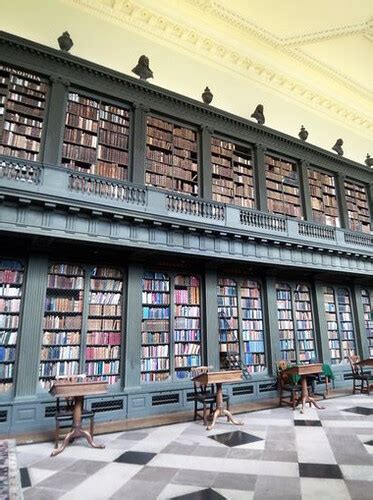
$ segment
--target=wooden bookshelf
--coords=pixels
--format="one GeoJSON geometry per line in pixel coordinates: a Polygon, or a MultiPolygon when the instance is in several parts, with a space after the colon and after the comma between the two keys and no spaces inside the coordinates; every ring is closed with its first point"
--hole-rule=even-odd
{"type": "Polygon", "coordinates": [[[217,285],[217,295],[219,327],[219,341],[220,365],[221,369],[226,367],[226,356],[228,352],[239,354],[240,352],[239,328],[238,319],[238,288],[237,283],[235,280],[228,278],[219,278],[217,285]]]}
{"type": "Polygon", "coordinates": [[[298,361],[303,363],[306,362],[311,362],[316,359],[316,350],[314,334],[314,328],[312,312],[311,292],[307,285],[297,284],[294,290],[294,303],[295,323],[297,332],[296,337],[298,356],[298,361]]]}
{"type": "Polygon", "coordinates": [[[119,381],[122,338],[122,314],[123,292],[123,276],[121,271],[113,268],[105,267],[96,267],[91,271],[90,280],[89,307],[85,355],[85,373],[91,378],[104,381],[113,384],[119,381]]]}
{"type": "Polygon", "coordinates": [[[332,365],[347,360],[349,356],[356,354],[356,345],[354,324],[352,312],[350,292],[344,288],[324,287],[324,293],[325,311],[327,323],[328,337],[331,360],[332,365]]]}
{"type": "Polygon", "coordinates": [[[335,177],[331,175],[313,168],[308,168],[308,177],[310,190],[312,213],[312,215],[314,222],[336,227],[340,227],[340,218],[338,202],[337,198],[335,177]]]}
{"type": "Polygon", "coordinates": [[[337,293],[337,297],[339,316],[339,330],[342,347],[342,358],[348,361],[349,357],[357,354],[356,349],[355,333],[350,292],[344,288],[338,288],[337,293]]]}
{"type": "Polygon", "coordinates": [[[199,192],[198,181],[198,147],[197,132],[190,128],[153,116],[147,116],[146,158],[145,184],[151,186],[194,196],[197,196],[199,192]]]}
{"type": "Polygon", "coordinates": [[[54,264],[49,268],[43,323],[43,333],[40,359],[39,378],[40,383],[43,388],[49,389],[54,379],[59,376],[70,376],[79,374],[83,308],[84,286],[84,270],[78,266],[67,264],[54,264]]]}
{"type": "Polygon", "coordinates": [[[141,382],[158,382],[166,380],[170,378],[170,278],[167,274],[154,272],[149,272],[144,274],[142,281],[142,296],[141,353],[141,382]]]}
{"type": "Polygon", "coordinates": [[[324,287],[324,303],[326,319],[327,323],[328,343],[330,354],[331,364],[337,364],[341,362],[341,347],[339,335],[338,319],[337,314],[337,308],[335,294],[334,289],[330,287],[324,287]]]}
{"type": "Polygon", "coordinates": [[[241,357],[249,372],[263,372],[266,368],[265,350],[264,337],[263,318],[261,288],[260,283],[254,280],[245,280],[241,283],[240,292],[240,296],[242,332],[243,350],[241,357]]]}
{"type": "Polygon", "coordinates": [[[362,301],[364,313],[364,318],[365,330],[368,343],[370,357],[373,357],[373,298],[368,289],[362,289],[361,295],[362,297],[362,301]]]}
{"type": "Polygon", "coordinates": [[[200,290],[200,281],[199,277],[191,275],[176,275],[174,281],[174,324],[173,331],[174,353],[174,362],[175,376],[177,380],[190,378],[192,368],[201,365],[201,313],[200,290]]]}
{"type": "Polygon", "coordinates": [[[129,153],[129,136],[130,114],[126,108],[74,92],[69,93],[66,115],[62,156],[62,165],[78,171],[119,180],[128,180],[129,153]]]}
{"type": "Polygon", "coordinates": [[[13,260],[0,259],[0,394],[12,389],[15,371],[14,369],[18,337],[18,332],[20,324],[20,319],[24,271],[23,266],[20,262],[13,260]]]}
{"type": "Polygon", "coordinates": [[[280,340],[280,348],[282,355],[282,359],[294,362],[308,363],[316,358],[316,350],[314,334],[311,295],[308,285],[297,283],[293,285],[288,283],[276,283],[278,325],[280,340]]]}
{"type": "Polygon", "coordinates": [[[276,286],[277,310],[277,314],[281,355],[282,359],[291,362],[296,362],[295,334],[294,325],[291,287],[285,283],[277,283],[276,286]]]}
{"type": "Polygon", "coordinates": [[[48,81],[34,73],[20,70],[8,65],[0,64],[0,154],[36,161],[40,159],[42,132],[45,115],[46,102],[48,90],[48,81]]]}
{"type": "Polygon", "coordinates": [[[301,201],[299,178],[298,167],[296,163],[270,155],[265,155],[265,163],[266,181],[267,195],[268,211],[275,214],[285,215],[302,219],[303,215],[301,201]]]}
{"type": "Polygon", "coordinates": [[[369,233],[371,232],[371,225],[367,192],[365,186],[349,180],[345,180],[344,182],[349,221],[349,227],[351,230],[369,233]]]}
{"type": "Polygon", "coordinates": [[[254,182],[252,160],[252,150],[248,147],[217,137],[211,137],[211,144],[212,182],[212,196],[215,201],[237,205],[250,208],[255,208],[255,199],[254,182]]]}

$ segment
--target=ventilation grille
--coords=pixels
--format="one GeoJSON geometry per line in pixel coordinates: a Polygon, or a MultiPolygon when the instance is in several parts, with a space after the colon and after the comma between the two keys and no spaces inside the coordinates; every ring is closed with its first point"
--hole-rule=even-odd
{"type": "Polygon", "coordinates": [[[121,399],[116,399],[118,400],[113,400],[97,402],[93,402],[91,405],[91,410],[95,413],[106,412],[118,410],[123,410],[123,400],[121,399]]]}
{"type": "Polygon", "coordinates": [[[8,422],[7,421],[8,411],[6,410],[1,410],[0,413],[0,423],[8,422]]]}
{"type": "Polygon", "coordinates": [[[56,415],[56,406],[47,406],[45,409],[45,416],[46,418],[53,417],[56,415]]]}
{"type": "Polygon", "coordinates": [[[249,394],[253,394],[253,386],[251,385],[249,386],[238,386],[233,388],[232,392],[233,396],[244,395],[249,394]]]}
{"type": "Polygon", "coordinates": [[[187,403],[188,402],[193,402],[195,399],[195,393],[193,392],[188,392],[186,396],[187,403]]]}
{"type": "Polygon", "coordinates": [[[152,396],[152,406],[157,406],[174,404],[179,403],[179,395],[180,394],[176,393],[175,394],[171,394],[159,395],[152,396]]]}
{"type": "Polygon", "coordinates": [[[261,393],[275,391],[276,389],[276,382],[272,383],[268,383],[262,384],[259,385],[259,392],[261,393]]]}

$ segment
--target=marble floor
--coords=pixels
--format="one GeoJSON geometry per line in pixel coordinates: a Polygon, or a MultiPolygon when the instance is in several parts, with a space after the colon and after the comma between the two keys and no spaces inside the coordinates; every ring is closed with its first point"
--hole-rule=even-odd
{"type": "Polygon", "coordinates": [[[286,407],[238,415],[243,425],[233,426],[221,418],[212,431],[206,431],[201,420],[98,436],[96,441],[105,445],[105,449],[92,449],[82,440],[76,441],[57,457],[51,458],[52,442],[17,446],[24,499],[51,500],[56,499],[79,500],[87,498],[91,500],[116,499],[166,499],[175,498],[195,500],[210,499],[281,499],[285,500],[306,499],[373,499],[373,396],[355,395],[322,401],[325,410],[307,409],[304,414],[286,407]]]}

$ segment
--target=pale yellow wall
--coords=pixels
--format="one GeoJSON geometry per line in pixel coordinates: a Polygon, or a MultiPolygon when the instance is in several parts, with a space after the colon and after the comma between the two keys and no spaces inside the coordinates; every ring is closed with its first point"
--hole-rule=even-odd
{"type": "Polygon", "coordinates": [[[238,115],[248,118],[258,103],[265,104],[266,125],[295,136],[303,123],[310,132],[309,141],[328,150],[340,136],[344,139],[345,156],[363,163],[367,151],[373,155],[373,137],[351,129],[306,105],[263,84],[228,70],[212,62],[204,63],[200,55],[194,57],[181,49],[174,50],[160,40],[156,42],[129,29],[121,27],[79,10],[64,2],[57,0],[0,0],[0,29],[52,47],[58,48],[56,38],[65,30],[69,31],[75,43],[71,53],[78,56],[115,69],[124,73],[130,74],[140,55],[145,54],[149,57],[155,77],[151,82],[157,85],[199,100],[201,93],[206,85],[210,87],[214,95],[213,105],[238,115]]]}

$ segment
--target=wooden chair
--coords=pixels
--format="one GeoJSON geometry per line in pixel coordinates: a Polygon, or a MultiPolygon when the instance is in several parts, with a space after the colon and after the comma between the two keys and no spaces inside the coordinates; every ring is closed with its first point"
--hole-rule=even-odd
{"type": "Polygon", "coordinates": [[[279,405],[280,407],[284,404],[292,407],[293,410],[295,410],[299,400],[301,392],[301,386],[297,384],[294,384],[289,376],[285,371],[289,364],[287,360],[283,360],[276,363],[277,373],[277,379],[279,395],[279,405]]]}
{"type": "MultiPolygon", "coordinates": [[[[209,425],[207,424],[208,416],[213,413],[216,400],[216,395],[214,391],[214,387],[205,385],[193,379],[194,387],[194,422],[200,417],[203,421],[205,426],[209,425]]],[[[208,371],[208,366],[201,366],[193,369],[192,373],[192,377],[195,377],[208,371]]],[[[225,402],[228,410],[229,410],[229,396],[223,393],[223,402],[225,402]]]]}
{"type": "Polygon", "coordinates": [[[360,393],[370,394],[371,383],[373,380],[370,375],[364,372],[362,366],[357,364],[360,360],[359,356],[355,355],[349,356],[349,361],[351,368],[353,383],[353,394],[355,394],[356,390],[360,389],[360,393]]]}

